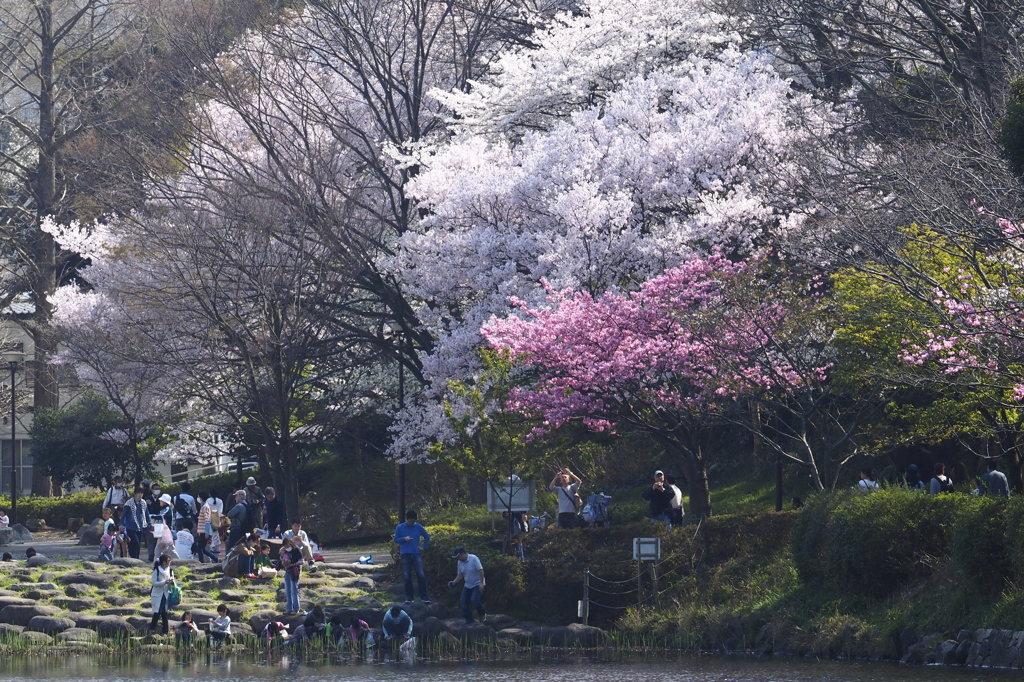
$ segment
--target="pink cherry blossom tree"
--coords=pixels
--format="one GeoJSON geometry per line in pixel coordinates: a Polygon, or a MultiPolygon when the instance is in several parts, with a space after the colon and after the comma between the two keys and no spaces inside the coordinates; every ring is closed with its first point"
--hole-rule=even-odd
{"type": "Polygon", "coordinates": [[[504,408],[529,414],[541,420],[533,435],[538,436],[576,419],[596,431],[614,431],[624,427],[649,433],[673,455],[688,483],[692,510],[699,515],[711,514],[705,452],[700,448],[702,420],[717,413],[740,396],[771,390],[789,390],[801,384],[800,376],[772,353],[772,332],[786,316],[786,309],[771,301],[752,301],[744,295],[743,276],[751,266],[747,262],[732,263],[719,253],[706,258],[694,257],[643,284],[633,293],[607,293],[597,298],[586,292],[548,290],[549,307],[533,309],[520,302],[521,315],[492,319],[481,332],[494,349],[507,352],[523,368],[526,384],[512,391],[504,408]]]}

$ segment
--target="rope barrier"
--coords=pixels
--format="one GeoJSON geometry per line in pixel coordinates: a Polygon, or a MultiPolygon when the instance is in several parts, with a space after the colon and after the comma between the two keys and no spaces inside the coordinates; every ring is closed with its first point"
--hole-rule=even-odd
{"type": "MultiPolygon", "coordinates": [[[[628,579],[616,581],[604,579],[591,572],[590,575],[591,579],[596,579],[601,581],[607,584],[618,584],[635,583],[637,577],[632,577],[628,579]]],[[[641,576],[647,573],[651,570],[650,568],[646,569],[640,574],[641,576]]]]}

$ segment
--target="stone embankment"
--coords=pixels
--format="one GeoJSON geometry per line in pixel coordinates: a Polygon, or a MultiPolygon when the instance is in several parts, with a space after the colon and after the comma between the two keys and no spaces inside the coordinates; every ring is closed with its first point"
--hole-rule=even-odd
{"type": "MultiPolygon", "coordinates": [[[[151,564],[135,559],[116,559],[111,562],[54,562],[37,556],[32,563],[0,562],[0,641],[15,642],[23,646],[56,646],[98,650],[136,638],[139,644],[165,644],[165,639],[147,637],[151,619],[150,588],[151,564]]],[[[202,631],[215,616],[218,603],[228,605],[234,634],[241,639],[259,633],[270,620],[279,620],[294,628],[305,619],[302,615],[285,615],[282,579],[250,580],[223,577],[220,566],[176,559],[172,565],[183,594],[183,602],[170,612],[172,626],[188,610],[202,631]]],[[[490,615],[481,623],[466,627],[459,609],[439,604],[399,603],[414,619],[414,633],[425,642],[439,642],[443,647],[480,643],[513,646],[547,645],[556,646],[598,646],[605,642],[606,634],[598,628],[575,625],[556,627],[520,622],[501,614],[490,615]]],[[[316,573],[304,573],[300,581],[299,600],[304,610],[319,604],[329,616],[340,615],[346,625],[353,615],[378,628],[392,599],[382,582],[388,577],[381,565],[320,564],[316,573]]]]}
{"type": "Polygon", "coordinates": [[[938,634],[931,635],[910,645],[900,662],[910,664],[933,664],[1016,669],[1024,668],[1024,631],[1015,631],[1003,629],[980,629],[976,630],[961,630],[953,640],[938,634]]]}

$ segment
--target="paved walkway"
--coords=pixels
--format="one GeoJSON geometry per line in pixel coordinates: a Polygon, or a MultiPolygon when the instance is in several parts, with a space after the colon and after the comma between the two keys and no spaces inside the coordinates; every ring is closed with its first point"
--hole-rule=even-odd
{"type": "MultiPolygon", "coordinates": [[[[24,559],[25,548],[32,546],[37,552],[51,558],[70,559],[76,561],[97,559],[98,548],[94,546],[78,545],[78,537],[61,530],[49,530],[33,534],[33,541],[29,543],[21,543],[0,547],[0,551],[10,551],[15,559],[24,559]]],[[[390,563],[390,548],[385,544],[355,551],[342,548],[336,549],[327,549],[322,552],[326,561],[330,563],[357,563],[362,556],[372,555],[375,565],[390,563]]]]}

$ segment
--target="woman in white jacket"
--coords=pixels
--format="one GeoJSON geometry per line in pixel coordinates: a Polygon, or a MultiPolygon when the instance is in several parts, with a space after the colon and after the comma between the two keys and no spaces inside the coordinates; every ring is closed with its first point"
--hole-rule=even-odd
{"type": "Polygon", "coordinates": [[[154,565],[151,581],[152,585],[151,594],[151,601],[153,616],[149,630],[149,634],[155,634],[158,620],[162,618],[163,634],[167,635],[169,630],[168,621],[168,602],[170,590],[174,582],[173,573],[170,566],[171,557],[167,555],[161,555],[154,565]]]}

